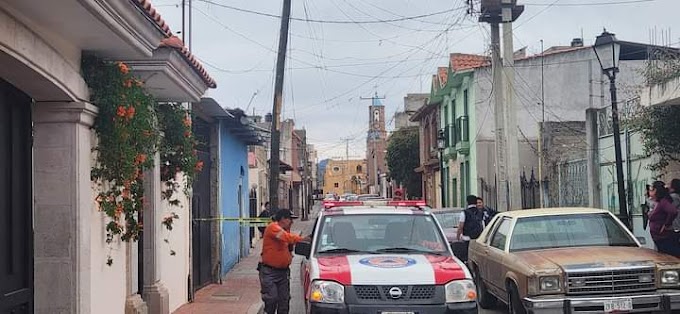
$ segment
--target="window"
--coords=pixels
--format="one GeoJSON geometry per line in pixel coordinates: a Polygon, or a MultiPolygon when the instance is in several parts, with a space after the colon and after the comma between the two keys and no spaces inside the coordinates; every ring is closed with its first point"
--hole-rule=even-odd
{"type": "Polygon", "coordinates": [[[637,246],[634,240],[610,215],[606,214],[584,214],[562,215],[523,218],[519,219],[513,232],[510,248],[513,251],[530,250],[534,249],[587,246],[637,246]]]}
{"type": "Polygon", "coordinates": [[[339,183],[334,183],[334,187],[337,188],[339,187],[339,183]]]}
{"type": "Polygon", "coordinates": [[[336,166],[334,166],[333,169],[334,172],[339,172],[340,170],[340,168],[336,166]]]}
{"type": "Polygon", "coordinates": [[[502,221],[492,237],[490,245],[491,246],[500,250],[505,250],[506,240],[509,232],[511,220],[506,218],[502,221]]]}
{"type": "Polygon", "coordinates": [[[356,168],[356,172],[358,173],[362,173],[362,169],[363,170],[361,165],[358,165],[356,168]]]}
{"type": "Polygon", "coordinates": [[[381,214],[363,214],[361,215],[337,215],[324,217],[317,232],[316,253],[321,254],[327,254],[340,249],[354,250],[364,252],[387,253],[399,251],[405,253],[410,251],[447,252],[447,242],[437,227],[433,217],[425,215],[381,214]]]}
{"type": "Polygon", "coordinates": [[[463,93],[463,107],[464,115],[467,116],[468,114],[468,101],[469,103],[468,95],[468,91],[466,88],[463,93]]]}

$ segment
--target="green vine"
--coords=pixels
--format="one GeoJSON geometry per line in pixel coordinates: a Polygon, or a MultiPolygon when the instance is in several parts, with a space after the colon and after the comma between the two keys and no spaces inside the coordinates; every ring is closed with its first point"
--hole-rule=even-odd
{"type": "MultiPolygon", "coordinates": [[[[175,103],[159,104],[157,111],[159,115],[159,117],[163,139],[160,146],[161,170],[161,181],[164,182],[164,187],[161,193],[163,199],[175,206],[180,206],[180,201],[172,197],[178,193],[180,188],[184,191],[185,195],[190,196],[189,190],[194,179],[196,173],[201,171],[203,166],[203,162],[198,160],[196,148],[197,142],[192,132],[192,119],[189,111],[184,108],[181,104],[175,103]],[[183,180],[179,178],[183,175],[183,180]]],[[[164,218],[162,223],[168,230],[172,230],[172,225],[175,219],[180,218],[177,214],[173,212],[164,218]]]]}
{"type": "Polygon", "coordinates": [[[643,148],[646,155],[654,157],[654,161],[647,167],[652,171],[661,174],[663,174],[667,166],[672,162],[680,162],[680,127],[680,106],[666,105],[655,105],[657,106],[643,107],[639,108],[639,113],[629,120],[632,128],[637,130],[641,135],[643,139],[643,148]]]}
{"type": "MultiPolygon", "coordinates": [[[[99,183],[100,191],[96,198],[100,210],[105,213],[109,220],[106,225],[106,242],[111,244],[116,236],[125,241],[138,241],[142,228],[138,213],[142,210],[144,201],[143,172],[153,166],[153,159],[159,140],[154,99],[144,91],[142,82],[133,77],[125,64],[104,62],[87,56],[83,61],[83,74],[91,90],[91,101],[100,108],[94,126],[99,140],[95,149],[96,163],[91,172],[92,180],[99,183]]],[[[106,264],[112,264],[110,255],[106,264]]]]}
{"type": "MultiPolygon", "coordinates": [[[[143,172],[154,167],[153,157],[158,152],[160,156],[161,170],[161,179],[164,183],[164,188],[161,192],[163,199],[168,201],[170,205],[179,206],[179,200],[172,198],[182,186],[187,194],[196,172],[201,170],[203,164],[198,161],[194,148],[196,144],[191,128],[191,117],[189,111],[183,108],[180,103],[158,104],[153,97],[145,91],[143,82],[134,77],[127,66],[121,62],[108,62],[92,57],[84,57],[82,67],[83,75],[91,90],[91,100],[100,110],[93,126],[98,138],[97,146],[93,149],[96,154],[96,162],[91,171],[91,179],[99,185],[100,191],[96,197],[99,210],[106,214],[108,220],[106,224],[106,243],[111,244],[117,237],[126,242],[138,240],[143,227],[139,218],[144,204],[143,172]]],[[[172,231],[172,223],[180,216],[173,211],[159,223],[172,231]]],[[[106,264],[111,265],[113,261],[109,254],[106,264]]]]}

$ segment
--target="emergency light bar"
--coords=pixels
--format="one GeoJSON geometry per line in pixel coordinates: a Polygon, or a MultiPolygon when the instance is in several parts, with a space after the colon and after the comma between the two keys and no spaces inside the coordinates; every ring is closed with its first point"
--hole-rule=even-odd
{"type": "Polygon", "coordinates": [[[323,204],[324,209],[327,209],[335,207],[358,206],[364,206],[362,205],[371,206],[384,206],[407,207],[417,207],[428,206],[424,200],[413,200],[391,201],[382,200],[384,201],[378,201],[372,200],[374,201],[324,201],[323,204]]]}

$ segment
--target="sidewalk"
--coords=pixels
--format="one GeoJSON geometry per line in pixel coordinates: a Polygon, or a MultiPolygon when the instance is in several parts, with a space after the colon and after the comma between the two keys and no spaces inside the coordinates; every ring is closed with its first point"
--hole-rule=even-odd
{"type": "MultiPolygon", "coordinates": [[[[262,248],[262,241],[258,241],[255,248],[251,249],[250,255],[239,262],[227,274],[223,279],[222,284],[211,284],[200,290],[196,294],[193,302],[184,305],[172,313],[174,314],[201,314],[205,313],[236,314],[263,314],[264,305],[261,299],[259,278],[258,271],[256,270],[262,248]]],[[[293,233],[298,233],[304,231],[307,235],[311,230],[312,223],[318,212],[318,206],[315,206],[309,222],[295,223],[292,228],[293,233]]]]}
{"type": "Polygon", "coordinates": [[[191,314],[212,313],[255,314],[262,313],[263,305],[261,301],[259,277],[256,269],[258,264],[262,247],[261,241],[258,241],[255,248],[251,249],[250,255],[237,263],[231,271],[229,271],[223,280],[222,284],[212,284],[198,291],[196,294],[193,302],[184,305],[174,312],[174,314],[191,314]]]}

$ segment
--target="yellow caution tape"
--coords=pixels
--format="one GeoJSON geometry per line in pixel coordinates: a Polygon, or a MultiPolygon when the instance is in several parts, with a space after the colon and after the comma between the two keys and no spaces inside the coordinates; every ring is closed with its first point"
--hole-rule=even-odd
{"type": "Polygon", "coordinates": [[[197,221],[229,221],[238,222],[243,225],[258,226],[267,226],[273,219],[266,217],[262,218],[256,217],[251,218],[249,217],[214,217],[212,218],[195,218],[192,220],[197,221]]]}

